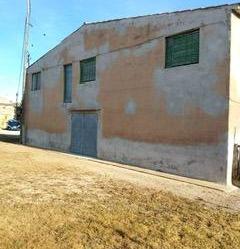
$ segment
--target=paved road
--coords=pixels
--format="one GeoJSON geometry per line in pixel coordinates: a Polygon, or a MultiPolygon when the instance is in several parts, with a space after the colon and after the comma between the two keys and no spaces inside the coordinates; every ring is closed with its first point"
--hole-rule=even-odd
{"type": "Polygon", "coordinates": [[[20,132],[18,131],[13,131],[1,130],[0,128],[0,141],[4,142],[15,143],[19,143],[20,136],[20,132]]]}

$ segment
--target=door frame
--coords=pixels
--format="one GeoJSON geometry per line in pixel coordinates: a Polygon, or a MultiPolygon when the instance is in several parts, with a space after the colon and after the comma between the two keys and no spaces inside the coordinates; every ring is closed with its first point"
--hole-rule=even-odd
{"type": "MultiPolygon", "coordinates": [[[[96,140],[97,138],[96,145],[96,158],[98,158],[99,146],[99,142],[101,134],[101,121],[100,123],[101,117],[101,109],[70,109],[69,111],[71,115],[70,132],[70,138],[72,135],[72,115],[76,113],[82,113],[86,114],[89,113],[93,113],[97,114],[97,133],[96,140]]],[[[70,147],[71,149],[72,141],[72,137],[70,143],[70,147]]],[[[86,155],[85,157],[87,157],[86,155]]]]}

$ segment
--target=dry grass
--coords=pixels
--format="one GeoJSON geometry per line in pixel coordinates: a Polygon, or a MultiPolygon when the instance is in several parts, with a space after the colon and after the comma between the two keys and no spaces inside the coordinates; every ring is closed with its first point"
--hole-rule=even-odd
{"type": "Polygon", "coordinates": [[[41,151],[0,143],[0,248],[6,249],[11,248],[47,248],[51,249],[88,248],[154,248],[159,249],[172,248],[202,248],[240,248],[240,214],[226,212],[219,209],[211,209],[198,203],[174,196],[169,193],[141,187],[131,184],[126,181],[118,181],[106,176],[92,173],[85,168],[81,161],[60,154],[56,157],[54,153],[41,151]]]}

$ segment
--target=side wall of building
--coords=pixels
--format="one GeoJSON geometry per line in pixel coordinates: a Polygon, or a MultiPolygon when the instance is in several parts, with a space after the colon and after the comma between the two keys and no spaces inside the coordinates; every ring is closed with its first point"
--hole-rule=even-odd
{"type": "Polygon", "coordinates": [[[231,44],[230,77],[229,102],[229,150],[228,154],[229,158],[228,163],[229,164],[228,169],[229,169],[228,174],[228,181],[230,184],[232,179],[232,175],[233,157],[234,145],[240,145],[240,19],[237,14],[231,13],[231,44]]]}
{"type": "Polygon", "coordinates": [[[69,151],[71,140],[71,112],[85,110],[99,110],[98,153],[99,158],[131,164],[180,175],[223,183],[226,183],[227,167],[228,129],[228,94],[229,72],[229,25],[228,18],[229,10],[225,8],[209,9],[126,19],[116,21],[85,25],[66,39],[57,47],[31,66],[28,71],[27,91],[25,101],[25,118],[27,143],[42,147],[49,147],[69,151]],[[198,64],[165,69],[165,38],[171,35],[200,28],[200,60],[198,64]],[[97,76],[95,81],[84,84],[79,84],[79,61],[96,55],[97,65],[97,76]],[[63,64],[73,63],[73,104],[63,104],[63,64]],[[31,73],[42,71],[42,90],[34,92],[30,92],[31,73]]]}

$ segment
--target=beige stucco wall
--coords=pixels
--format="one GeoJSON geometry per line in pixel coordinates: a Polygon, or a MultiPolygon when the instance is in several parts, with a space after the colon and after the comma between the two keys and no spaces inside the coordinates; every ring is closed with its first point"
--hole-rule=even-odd
{"type": "Polygon", "coordinates": [[[1,104],[0,102],[0,129],[2,129],[6,128],[7,124],[7,121],[13,118],[14,118],[14,105],[6,104],[1,104]]]}
{"type": "Polygon", "coordinates": [[[239,72],[240,66],[240,19],[234,12],[231,16],[231,48],[230,75],[229,98],[229,146],[228,161],[229,165],[228,170],[229,168],[228,175],[228,181],[231,182],[232,174],[232,168],[233,150],[234,144],[240,145],[240,70],[239,72]]]}
{"type": "Polygon", "coordinates": [[[229,48],[230,7],[220,7],[203,10],[189,11],[168,14],[158,15],[85,25],[67,38],[58,46],[31,66],[28,71],[27,89],[25,99],[25,122],[27,143],[43,147],[51,147],[69,151],[71,128],[71,110],[100,109],[98,140],[98,157],[102,158],[136,165],[170,173],[223,183],[227,182],[228,121],[229,48]],[[170,35],[200,27],[200,64],[165,69],[165,38],[170,35]],[[87,83],[83,85],[79,85],[79,61],[97,55],[97,74],[96,81],[87,83]],[[73,104],[63,104],[63,64],[73,63],[73,104]],[[30,92],[31,73],[42,71],[42,90],[34,92],[30,92]]]}

